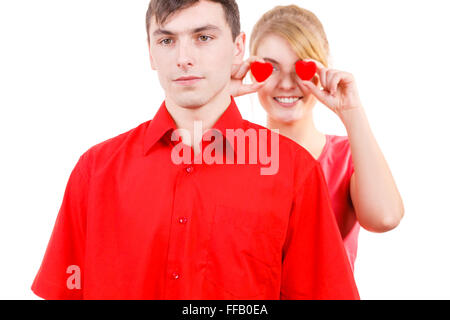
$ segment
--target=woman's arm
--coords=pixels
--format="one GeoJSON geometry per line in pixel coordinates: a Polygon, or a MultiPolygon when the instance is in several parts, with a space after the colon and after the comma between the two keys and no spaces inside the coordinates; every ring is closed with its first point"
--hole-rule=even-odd
{"type": "Polygon", "coordinates": [[[296,80],[303,92],[312,92],[317,99],[338,115],[346,127],[351,149],[354,167],[354,172],[350,184],[350,193],[357,217],[361,226],[366,229],[373,232],[385,232],[397,227],[404,214],[404,209],[402,200],[387,163],[372,133],[361,102],[354,77],[351,73],[325,68],[320,62],[310,59],[304,59],[316,62],[317,72],[323,90],[310,81],[296,80]]]}
{"type": "Polygon", "coordinates": [[[404,209],[403,202],[387,163],[373,135],[363,108],[361,107],[341,112],[340,116],[346,128],[350,144],[354,167],[354,172],[352,175],[350,183],[350,191],[351,197],[359,223],[364,229],[374,232],[386,232],[395,228],[400,222],[404,214],[404,209]]]}

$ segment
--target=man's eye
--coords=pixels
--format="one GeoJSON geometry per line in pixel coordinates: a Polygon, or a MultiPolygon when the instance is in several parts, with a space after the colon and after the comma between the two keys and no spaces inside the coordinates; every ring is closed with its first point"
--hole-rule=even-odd
{"type": "Polygon", "coordinates": [[[210,39],[212,39],[212,37],[204,35],[200,35],[202,36],[199,36],[200,41],[202,42],[206,42],[210,39]]]}
{"type": "Polygon", "coordinates": [[[164,39],[160,41],[160,44],[167,45],[171,44],[172,39],[164,39]]]}

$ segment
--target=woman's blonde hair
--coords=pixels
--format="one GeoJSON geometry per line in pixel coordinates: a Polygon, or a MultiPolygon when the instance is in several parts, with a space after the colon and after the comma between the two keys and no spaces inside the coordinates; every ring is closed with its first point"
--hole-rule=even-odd
{"type": "Polygon", "coordinates": [[[294,51],[300,59],[314,59],[320,62],[328,69],[329,51],[329,44],[322,24],[315,14],[307,10],[294,5],[277,6],[267,12],[261,17],[253,28],[250,40],[250,55],[256,55],[257,49],[262,39],[269,34],[274,34],[280,36],[288,41],[294,51]]]}

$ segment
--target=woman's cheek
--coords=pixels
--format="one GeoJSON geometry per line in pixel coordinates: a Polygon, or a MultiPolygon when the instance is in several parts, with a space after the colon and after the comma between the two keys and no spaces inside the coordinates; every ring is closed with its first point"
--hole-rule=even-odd
{"type": "Polygon", "coordinates": [[[273,75],[266,80],[266,84],[260,89],[259,88],[258,92],[259,99],[264,108],[270,107],[267,104],[271,101],[274,91],[276,82],[273,76],[273,75]]]}
{"type": "Polygon", "coordinates": [[[270,112],[271,106],[271,99],[270,90],[269,92],[265,86],[264,88],[259,91],[258,94],[259,99],[260,103],[262,106],[266,111],[266,112],[270,112]]]}

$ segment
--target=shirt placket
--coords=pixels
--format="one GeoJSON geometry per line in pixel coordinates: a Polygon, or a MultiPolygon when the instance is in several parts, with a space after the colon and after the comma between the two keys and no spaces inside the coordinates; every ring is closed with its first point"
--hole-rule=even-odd
{"type": "Polygon", "coordinates": [[[189,241],[189,233],[192,214],[195,198],[194,200],[192,189],[192,178],[194,180],[195,172],[200,167],[193,163],[189,164],[182,164],[178,165],[179,169],[179,173],[176,178],[174,192],[171,225],[168,247],[168,253],[166,273],[166,278],[165,299],[178,299],[182,294],[184,287],[189,285],[189,279],[186,279],[183,268],[183,263],[187,241],[189,241]]]}

